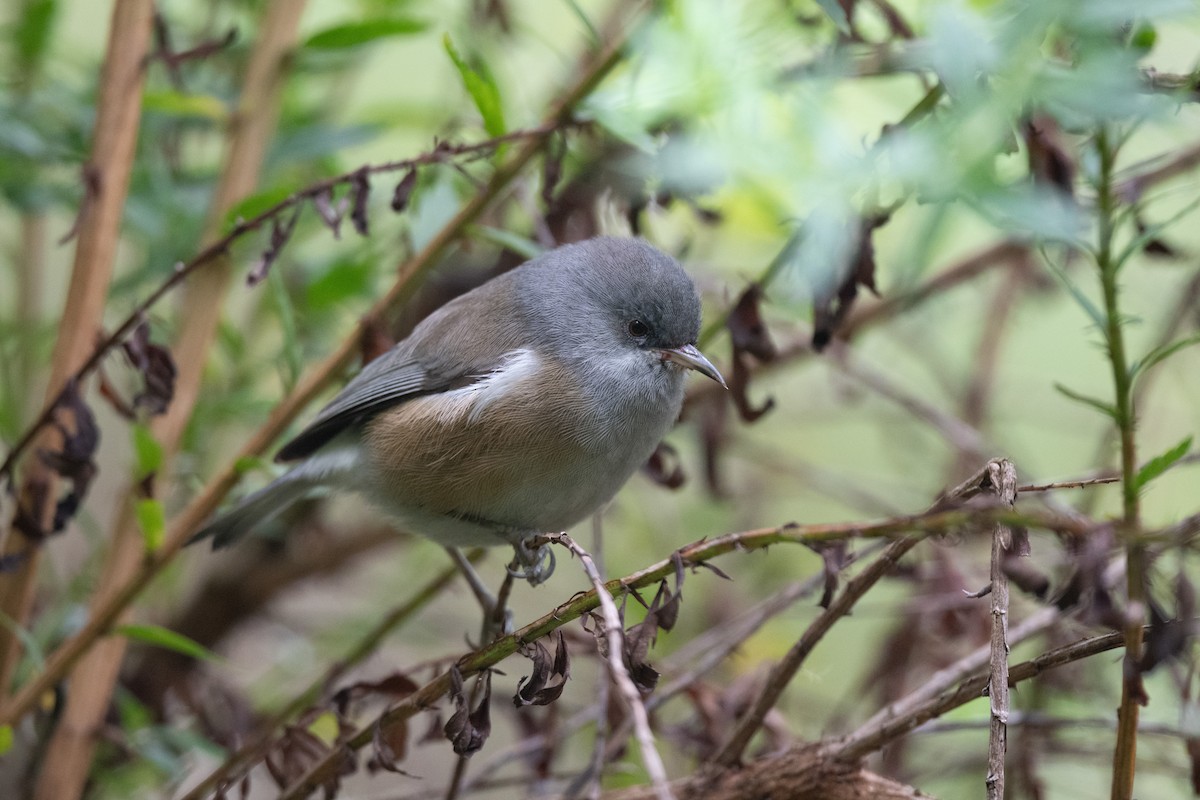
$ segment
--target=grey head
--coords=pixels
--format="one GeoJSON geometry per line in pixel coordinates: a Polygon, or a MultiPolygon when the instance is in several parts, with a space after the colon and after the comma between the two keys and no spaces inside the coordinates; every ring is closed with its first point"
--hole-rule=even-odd
{"type": "MultiPolygon", "coordinates": [[[[635,370],[633,357],[643,364],[694,368],[720,382],[720,376],[694,347],[700,329],[701,307],[693,281],[674,259],[639,239],[600,237],[557,249],[521,267],[519,280],[529,328],[526,334],[567,360],[590,361],[595,368],[597,355],[603,353],[635,370]]],[[[683,378],[681,369],[663,369],[673,382],[683,378]]]]}

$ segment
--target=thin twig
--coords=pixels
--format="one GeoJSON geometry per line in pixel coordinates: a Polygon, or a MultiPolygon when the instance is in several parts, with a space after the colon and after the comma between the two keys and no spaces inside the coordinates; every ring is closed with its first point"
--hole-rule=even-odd
{"type": "MultiPolygon", "coordinates": [[[[1012,530],[998,522],[993,527],[990,570],[991,629],[990,644],[990,666],[988,687],[990,716],[989,733],[988,768],[985,784],[988,800],[1003,800],[1005,791],[1005,767],[1007,748],[1007,725],[1009,712],[1008,669],[1009,646],[1008,637],[1009,592],[1008,577],[1003,565],[1005,554],[1013,545],[1012,530]]],[[[1000,461],[990,464],[990,485],[1004,503],[1011,506],[1016,499],[1016,473],[1010,461],[1000,461]]]]}
{"type": "MultiPolygon", "coordinates": [[[[977,699],[987,687],[990,676],[987,671],[982,671],[956,684],[930,695],[924,686],[920,691],[923,696],[919,702],[906,702],[902,712],[888,714],[881,722],[869,721],[852,734],[836,743],[831,752],[837,759],[848,762],[856,762],[926,722],[966,703],[977,699]]],[[[1012,666],[1009,671],[1009,687],[1049,670],[1123,646],[1125,636],[1120,631],[1086,639],[1047,652],[1033,659],[1012,666]]],[[[991,647],[985,647],[971,655],[986,663],[991,647]]],[[[1009,641],[1017,641],[1015,628],[1009,641]]]]}
{"type": "Polygon", "coordinates": [[[566,533],[555,536],[556,542],[568,548],[580,561],[588,578],[593,584],[604,620],[607,641],[609,673],[625,701],[634,722],[634,732],[640,748],[643,762],[659,800],[674,800],[664,765],[654,743],[654,738],[645,704],[624,663],[624,626],[619,612],[590,554],[576,543],[566,533]]]}

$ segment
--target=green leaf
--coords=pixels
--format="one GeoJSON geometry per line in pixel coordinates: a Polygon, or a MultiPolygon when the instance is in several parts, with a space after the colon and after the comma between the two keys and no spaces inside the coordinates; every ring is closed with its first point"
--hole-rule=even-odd
{"type": "Polygon", "coordinates": [[[0,725],[0,756],[5,755],[11,748],[14,742],[14,734],[12,726],[9,724],[0,725]]]}
{"type": "Polygon", "coordinates": [[[1200,332],[1171,343],[1167,344],[1152,350],[1145,356],[1132,364],[1129,369],[1131,383],[1147,370],[1170,357],[1179,351],[1200,342],[1200,332]]]}
{"type": "Polygon", "coordinates": [[[340,732],[337,717],[331,712],[324,712],[312,720],[307,727],[307,731],[331,747],[336,742],[340,732]]]}
{"type": "Polygon", "coordinates": [[[272,297],[278,313],[283,336],[284,374],[285,386],[289,391],[296,383],[302,370],[303,362],[300,346],[295,310],[279,270],[272,270],[268,277],[272,297]]]}
{"type": "Polygon", "coordinates": [[[485,130],[493,137],[500,136],[507,132],[499,90],[490,74],[476,70],[463,59],[456,49],[449,35],[445,33],[443,40],[446,51],[458,70],[465,87],[472,98],[482,117],[485,130]]]}
{"type": "Polygon", "coordinates": [[[1172,448],[1144,464],[1138,471],[1134,480],[1135,488],[1139,490],[1151,481],[1160,476],[1189,452],[1192,444],[1193,438],[1189,436],[1172,448]]]}
{"type": "Polygon", "coordinates": [[[1061,285],[1068,291],[1079,306],[1084,309],[1095,325],[1102,331],[1106,329],[1106,318],[1099,308],[1082,292],[1049,254],[1044,254],[1044,261],[1050,268],[1052,272],[1061,285]]]}
{"type": "Polygon", "coordinates": [[[409,18],[393,18],[391,19],[377,19],[360,22],[335,25],[320,31],[310,36],[303,46],[307,49],[318,50],[334,50],[351,48],[383,38],[420,33],[428,28],[428,23],[422,20],[409,18]]]}
{"type": "Polygon", "coordinates": [[[270,188],[247,197],[230,209],[226,215],[226,225],[229,229],[240,220],[248,220],[253,218],[284,201],[291,196],[296,187],[289,185],[283,185],[270,188]]]}
{"type": "Polygon", "coordinates": [[[129,639],[176,652],[201,660],[215,660],[219,657],[210,650],[187,636],[157,625],[147,624],[128,624],[119,626],[113,631],[129,639]]]}
{"type": "Polygon", "coordinates": [[[144,540],[146,552],[156,552],[161,546],[165,537],[165,513],[162,503],[152,498],[138,500],[135,506],[135,515],[144,540]]]}
{"type": "Polygon", "coordinates": [[[305,292],[305,305],[310,312],[325,312],[350,300],[369,296],[372,286],[374,267],[370,260],[364,257],[357,257],[350,256],[337,261],[307,285],[305,292]]]}
{"type": "Polygon", "coordinates": [[[148,91],[143,94],[142,106],[145,111],[160,113],[171,117],[201,119],[219,123],[225,122],[229,116],[229,108],[221,99],[213,95],[167,91],[148,91]]]}
{"type": "Polygon", "coordinates": [[[1054,388],[1063,395],[1071,399],[1089,406],[1099,411],[1112,419],[1116,420],[1117,416],[1117,409],[1111,404],[1076,392],[1061,384],[1055,383],[1054,388]]]}
{"type": "Polygon", "coordinates": [[[844,9],[837,0],[816,0],[817,4],[833,22],[840,32],[847,34],[851,33],[850,25],[844,9]]]}
{"type": "Polygon", "coordinates": [[[164,460],[163,448],[146,425],[139,423],[132,425],[132,439],[137,464],[136,468],[135,479],[139,481],[160,470],[164,460]]]}
{"type": "Polygon", "coordinates": [[[25,3],[13,28],[13,39],[15,43],[16,58],[21,73],[27,73],[36,68],[46,52],[56,12],[56,0],[33,0],[25,3]]]}
{"type": "Polygon", "coordinates": [[[481,238],[505,248],[517,254],[526,259],[532,259],[540,255],[545,251],[534,241],[514,233],[490,226],[480,225],[473,228],[472,232],[481,238]]]}
{"type": "Polygon", "coordinates": [[[269,461],[259,456],[243,456],[236,460],[234,467],[235,471],[238,475],[242,475],[252,471],[261,469],[266,470],[269,461]]]}

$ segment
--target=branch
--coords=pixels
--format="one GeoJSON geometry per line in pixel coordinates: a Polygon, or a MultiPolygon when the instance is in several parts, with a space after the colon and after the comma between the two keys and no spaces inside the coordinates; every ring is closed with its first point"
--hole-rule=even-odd
{"type": "MultiPolygon", "coordinates": [[[[988,765],[986,788],[988,800],[1003,800],[1005,793],[1005,763],[1007,748],[1007,725],[1009,712],[1008,667],[1009,648],[1008,635],[1009,595],[1008,577],[1003,566],[1006,551],[1014,547],[1013,531],[998,522],[993,529],[990,570],[991,623],[989,680],[988,689],[990,711],[988,765]]],[[[1016,472],[1011,463],[1005,461],[989,464],[989,482],[1003,503],[1011,506],[1016,500],[1016,472]]]]}
{"type": "Polygon", "coordinates": [[[612,596],[607,590],[591,556],[565,533],[556,537],[557,542],[566,547],[580,559],[587,577],[592,583],[603,615],[607,640],[609,673],[617,686],[633,718],[635,734],[642,754],[643,764],[649,774],[657,800],[675,800],[669,787],[665,767],[656,749],[647,711],[639,691],[624,664],[623,655],[625,651],[624,626],[612,596]]]}

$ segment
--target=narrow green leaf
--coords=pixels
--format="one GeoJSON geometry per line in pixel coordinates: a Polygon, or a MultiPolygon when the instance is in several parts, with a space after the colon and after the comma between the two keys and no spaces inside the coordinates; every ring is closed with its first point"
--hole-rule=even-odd
{"type": "Polygon", "coordinates": [[[1117,409],[1111,404],[1076,392],[1061,384],[1055,383],[1054,388],[1059,392],[1070,399],[1089,406],[1099,411],[1112,419],[1116,420],[1117,416],[1117,409]]]}
{"type": "Polygon", "coordinates": [[[13,40],[15,44],[16,60],[23,78],[28,78],[28,73],[39,67],[46,53],[57,10],[55,0],[32,0],[23,5],[20,14],[12,28],[13,40]]]}
{"type": "Polygon", "coordinates": [[[235,471],[239,476],[255,470],[267,470],[268,461],[258,456],[244,456],[236,460],[234,467],[235,471]]]}
{"type": "Polygon", "coordinates": [[[128,624],[119,626],[113,631],[129,639],[176,652],[201,660],[215,660],[219,657],[210,650],[187,636],[157,625],[147,624],[128,624]]]}
{"type": "Polygon", "coordinates": [[[152,498],[138,500],[135,506],[135,515],[144,540],[146,551],[151,553],[157,551],[161,546],[165,537],[165,513],[162,503],[152,498]]]}
{"type": "Polygon", "coordinates": [[[422,20],[409,18],[394,18],[390,19],[379,19],[335,25],[317,32],[308,38],[304,44],[304,48],[314,50],[334,50],[350,48],[383,38],[420,33],[428,28],[428,23],[422,20]]]}
{"type": "Polygon", "coordinates": [[[1049,267],[1060,284],[1068,291],[1079,306],[1084,309],[1098,329],[1102,331],[1106,329],[1106,319],[1103,313],[1075,284],[1050,255],[1046,255],[1044,261],[1049,267]]]}
{"type": "Polygon", "coordinates": [[[490,226],[481,225],[473,227],[472,232],[481,238],[508,249],[526,259],[532,259],[542,254],[544,250],[538,243],[530,239],[508,231],[490,226]]]}
{"type": "Polygon", "coordinates": [[[278,313],[283,335],[284,375],[285,387],[289,390],[294,387],[302,370],[303,360],[300,348],[299,337],[294,306],[288,293],[279,270],[272,270],[268,277],[272,297],[278,313]]]}
{"type": "Polygon", "coordinates": [[[139,423],[132,425],[132,434],[133,446],[136,459],[136,467],[135,480],[141,481],[148,476],[157,472],[161,469],[164,458],[163,448],[146,425],[139,423]]]}
{"type": "Polygon", "coordinates": [[[1145,463],[1138,471],[1134,480],[1135,487],[1139,490],[1151,481],[1160,476],[1189,452],[1192,444],[1193,438],[1189,436],[1169,450],[1145,463]]]}
{"type": "Polygon", "coordinates": [[[835,0],[816,0],[817,4],[833,22],[840,32],[847,34],[851,33],[850,23],[845,11],[840,3],[835,0]]]}
{"type": "Polygon", "coordinates": [[[143,94],[142,104],[144,111],[155,112],[173,117],[188,119],[201,119],[221,123],[225,122],[229,115],[229,108],[221,99],[213,95],[203,94],[193,94],[166,90],[164,91],[148,91],[143,94]]]}
{"type": "Polygon", "coordinates": [[[10,724],[0,725],[0,756],[4,756],[11,748],[14,742],[14,731],[10,724]]]}
{"type": "Polygon", "coordinates": [[[1200,342],[1200,332],[1171,343],[1167,344],[1152,350],[1145,356],[1131,365],[1129,369],[1131,383],[1147,370],[1170,357],[1179,351],[1200,342]]]}
{"type": "Polygon", "coordinates": [[[493,137],[502,136],[506,131],[503,109],[498,88],[491,76],[475,69],[464,60],[455,47],[449,34],[443,36],[444,47],[459,72],[465,87],[472,98],[483,120],[485,130],[493,137]]]}

